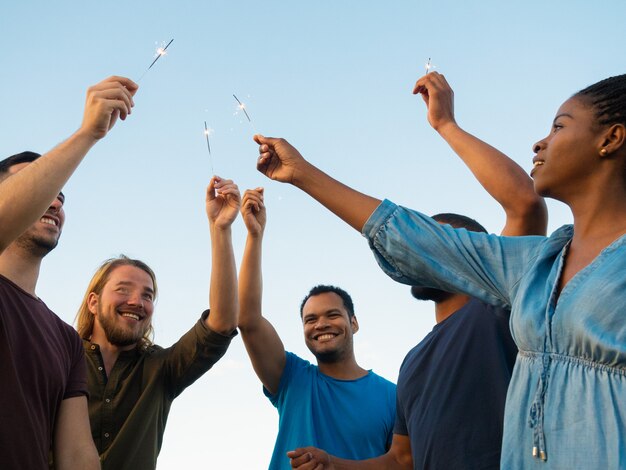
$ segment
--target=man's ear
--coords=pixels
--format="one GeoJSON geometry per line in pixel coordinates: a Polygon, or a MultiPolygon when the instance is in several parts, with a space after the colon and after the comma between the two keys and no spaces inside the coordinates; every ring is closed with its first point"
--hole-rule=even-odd
{"type": "Polygon", "coordinates": [[[355,315],[353,315],[350,320],[353,334],[354,333],[358,332],[359,328],[358,320],[357,319],[355,315]]]}
{"type": "Polygon", "coordinates": [[[94,315],[96,314],[99,300],[99,296],[93,292],[90,292],[88,296],[87,301],[87,305],[90,312],[94,315]]]}

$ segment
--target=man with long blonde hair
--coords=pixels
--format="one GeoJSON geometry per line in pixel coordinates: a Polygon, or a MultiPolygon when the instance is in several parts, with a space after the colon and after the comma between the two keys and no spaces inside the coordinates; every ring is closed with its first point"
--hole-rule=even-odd
{"type": "Polygon", "coordinates": [[[89,409],[92,435],[100,456],[102,470],[155,469],[169,411],[174,398],[211,368],[225,353],[232,338],[236,335],[238,304],[235,263],[232,245],[231,226],[239,211],[240,193],[233,181],[213,177],[207,189],[206,210],[209,221],[212,246],[212,260],[210,290],[210,310],[205,311],[198,322],[171,347],[164,349],[152,343],[152,317],[157,289],[155,274],[144,262],[123,256],[105,261],[92,278],[77,316],[77,328],[83,340],[88,371],[89,409]]]}

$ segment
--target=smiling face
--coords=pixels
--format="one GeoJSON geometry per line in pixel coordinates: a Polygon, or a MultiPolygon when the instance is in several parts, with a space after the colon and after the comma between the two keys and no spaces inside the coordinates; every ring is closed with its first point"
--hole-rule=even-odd
{"type": "Polygon", "coordinates": [[[305,343],[320,363],[336,363],[353,356],[353,335],[358,329],[358,323],[355,316],[350,317],[341,297],[333,292],[325,292],[308,298],[302,309],[302,318],[304,330],[305,343]]]}
{"type": "Polygon", "coordinates": [[[129,265],[121,265],[112,270],[107,281],[99,295],[93,292],[89,293],[88,302],[89,311],[95,316],[91,341],[102,346],[106,342],[123,349],[131,349],[137,345],[150,328],[154,305],[154,286],[151,276],[145,271],[137,267],[129,265]]]}
{"type": "Polygon", "coordinates": [[[599,155],[600,143],[602,139],[601,130],[597,128],[593,108],[589,106],[580,98],[574,97],[566,101],[559,109],[554,120],[550,134],[532,147],[536,155],[533,159],[533,167],[531,174],[534,180],[535,191],[541,196],[554,198],[563,201],[569,201],[572,196],[586,192],[586,188],[591,182],[590,176],[594,171],[600,161],[599,155]]]}
{"type": "MultiPolygon", "coordinates": [[[[65,213],[63,207],[65,199],[63,193],[59,193],[55,199],[51,202],[49,207],[43,216],[15,240],[15,244],[25,250],[42,258],[57,246],[65,220],[65,213]]],[[[15,174],[31,163],[20,163],[11,166],[8,171],[8,174],[15,174]]]]}

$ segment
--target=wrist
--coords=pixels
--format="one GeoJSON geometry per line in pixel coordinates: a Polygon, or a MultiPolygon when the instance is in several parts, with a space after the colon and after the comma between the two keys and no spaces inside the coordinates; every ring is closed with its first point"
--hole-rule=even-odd
{"type": "Polygon", "coordinates": [[[450,121],[447,121],[443,123],[436,126],[435,129],[441,136],[445,141],[452,136],[452,135],[460,130],[460,128],[454,119],[450,121]]]}
{"type": "Polygon", "coordinates": [[[316,176],[323,172],[307,161],[303,160],[302,164],[297,168],[295,168],[293,174],[291,184],[305,191],[316,181],[316,176]]]}
{"type": "Polygon", "coordinates": [[[88,150],[96,144],[100,139],[93,136],[93,134],[87,130],[81,127],[68,138],[66,142],[71,142],[88,150]]]}

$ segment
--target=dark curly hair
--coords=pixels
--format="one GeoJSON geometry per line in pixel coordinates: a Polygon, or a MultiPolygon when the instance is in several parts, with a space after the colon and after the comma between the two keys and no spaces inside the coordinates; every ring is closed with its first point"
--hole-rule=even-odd
{"type": "Polygon", "coordinates": [[[317,285],[310,290],[301,303],[300,310],[300,314],[302,318],[303,312],[303,308],[308,299],[313,296],[319,295],[324,293],[331,292],[336,294],[341,297],[342,300],[348,314],[348,317],[351,318],[354,316],[354,307],[353,302],[350,296],[347,292],[340,288],[335,286],[329,285],[317,285]]]}

